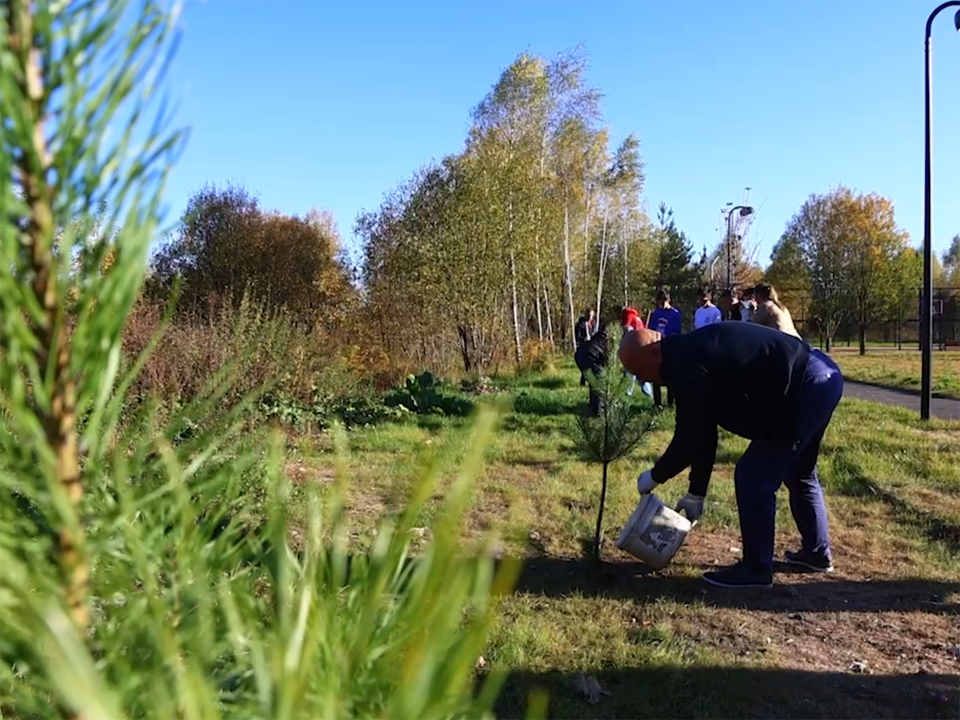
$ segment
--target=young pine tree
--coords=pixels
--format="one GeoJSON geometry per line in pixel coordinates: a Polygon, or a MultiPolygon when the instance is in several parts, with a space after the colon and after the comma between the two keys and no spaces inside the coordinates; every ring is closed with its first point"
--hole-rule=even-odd
{"type": "Polygon", "coordinates": [[[456,543],[468,496],[497,415],[489,410],[479,414],[460,477],[447,492],[428,547],[409,563],[409,531],[433,493],[443,467],[429,467],[398,519],[382,521],[372,550],[349,561],[344,496],[346,464],[341,461],[336,487],[321,500],[314,483],[307,491],[303,547],[291,545],[290,490],[282,471],[282,440],[240,432],[239,413],[216,420],[230,372],[215,375],[209,388],[161,427],[149,404],[135,407],[126,394],[144,359],[131,363],[121,352],[121,334],[143,281],[149,243],[159,235],[161,190],[179,135],[160,136],[141,122],[157,91],[157,70],[171,39],[172,14],[155,0],[0,0],[0,689],[0,717],[141,718],[467,718],[488,716],[503,676],[494,672],[477,692],[473,666],[484,645],[495,593],[509,589],[517,568],[509,563],[495,576],[489,553],[465,563],[456,543]],[[202,430],[185,440],[177,428],[191,423],[202,430]],[[250,519],[263,520],[259,536],[246,532],[250,519]]]}
{"type": "Polygon", "coordinates": [[[583,413],[578,417],[576,442],[581,454],[587,461],[601,464],[601,488],[593,549],[595,562],[599,563],[601,559],[604,508],[607,494],[609,467],[617,460],[629,454],[638,447],[648,433],[655,427],[657,416],[652,404],[631,377],[626,374],[615,357],[615,350],[619,345],[621,335],[619,329],[611,328],[608,332],[609,349],[606,365],[599,374],[587,372],[587,380],[598,401],[598,414],[583,413]]]}

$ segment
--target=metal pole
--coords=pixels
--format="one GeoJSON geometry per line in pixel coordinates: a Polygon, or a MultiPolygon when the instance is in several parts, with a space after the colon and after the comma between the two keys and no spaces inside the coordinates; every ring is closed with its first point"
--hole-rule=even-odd
{"type": "Polygon", "coordinates": [[[732,237],[732,221],[733,211],[732,209],[727,218],[726,258],[727,269],[726,274],[726,288],[729,292],[731,288],[731,281],[732,245],[731,241],[732,237]]]}
{"type": "MultiPolygon", "coordinates": [[[[727,290],[733,291],[733,263],[732,252],[734,248],[732,241],[734,237],[732,222],[734,212],[743,211],[749,211],[748,215],[753,212],[752,206],[740,205],[731,208],[727,217],[726,253],[727,257],[727,290]]],[[[737,238],[738,242],[737,248],[739,251],[739,242],[740,238],[737,238]]]]}
{"type": "MultiPolygon", "coordinates": [[[[929,421],[932,395],[932,306],[933,302],[932,257],[932,106],[932,81],[931,30],[934,19],[943,10],[948,7],[960,7],[960,0],[952,0],[940,4],[929,16],[926,23],[924,53],[925,51],[925,137],[924,212],[923,269],[923,289],[920,320],[922,357],[921,378],[921,419],[929,421]]],[[[960,31],[960,11],[954,21],[960,31]]]]}

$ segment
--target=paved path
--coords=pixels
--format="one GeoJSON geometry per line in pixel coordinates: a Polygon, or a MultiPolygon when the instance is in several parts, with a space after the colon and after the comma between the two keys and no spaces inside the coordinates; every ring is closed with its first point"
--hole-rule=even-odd
{"type": "MultiPolygon", "coordinates": [[[[844,397],[902,407],[915,411],[919,416],[920,406],[920,393],[915,391],[885,387],[844,380],[844,397]]],[[[960,400],[934,397],[931,402],[931,417],[947,420],[960,420],[960,400]]]]}

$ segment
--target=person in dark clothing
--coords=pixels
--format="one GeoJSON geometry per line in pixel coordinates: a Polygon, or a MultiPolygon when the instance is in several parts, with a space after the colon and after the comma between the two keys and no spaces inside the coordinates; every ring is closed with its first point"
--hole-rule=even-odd
{"type": "MultiPolygon", "coordinates": [[[[575,351],[588,342],[596,330],[596,317],[592,308],[586,308],[574,326],[575,351]]],[[[586,385],[587,381],[584,373],[581,373],[581,377],[580,382],[581,386],[586,385]]]]}
{"type": "Polygon", "coordinates": [[[638,477],[638,489],[643,495],[690,467],[688,494],[677,505],[692,521],[700,518],[716,455],[718,426],[752,441],[737,464],[734,477],[743,546],[743,561],[731,567],[705,573],[704,580],[719,587],[773,587],[776,493],[782,483],[788,487],[791,510],[801,536],[801,549],[786,553],[787,563],[824,573],[833,569],[825,504],[816,468],[821,441],[843,393],[843,377],[833,360],[795,337],[753,323],[711,324],[687,334],[664,337],[651,330],[626,334],[618,350],[621,363],[641,380],[667,385],[676,403],[676,425],[673,440],[655,465],[638,477]]]}
{"type": "MultiPolygon", "coordinates": [[[[606,366],[608,355],[608,338],[606,325],[602,323],[595,333],[582,345],[576,350],[575,361],[584,379],[587,372],[592,373],[596,378],[606,366]]],[[[590,384],[589,395],[589,401],[590,411],[593,416],[599,416],[602,410],[602,398],[590,384]]]]}
{"type": "Polygon", "coordinates": [[[740,305],[733,291],[728,289],[722,291],[718,306],[721,311],[724,321],[741,321],[740,305]]]}

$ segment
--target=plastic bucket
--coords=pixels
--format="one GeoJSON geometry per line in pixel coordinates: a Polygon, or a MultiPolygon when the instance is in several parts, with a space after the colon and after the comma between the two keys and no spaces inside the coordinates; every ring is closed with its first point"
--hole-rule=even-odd
{"type": "Polygon", "coordinates": [[[681,547],[688,532],[692,529],[693,525],[685,516],[664,505],[656,495],[651,493],[643,496],[622,531],[617,541],[617,547],[640,560],[653,569],[658,570],[666,567],[681,547]]]}

